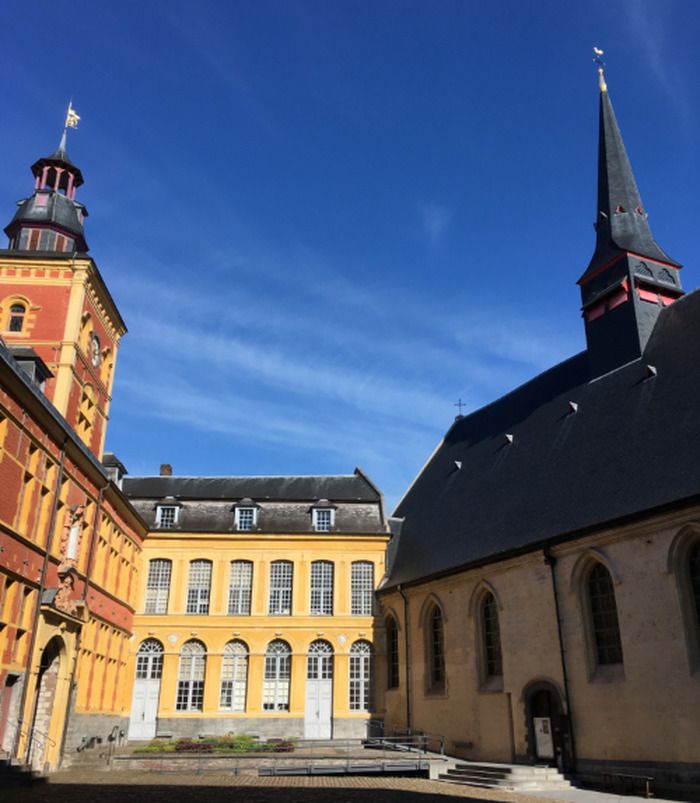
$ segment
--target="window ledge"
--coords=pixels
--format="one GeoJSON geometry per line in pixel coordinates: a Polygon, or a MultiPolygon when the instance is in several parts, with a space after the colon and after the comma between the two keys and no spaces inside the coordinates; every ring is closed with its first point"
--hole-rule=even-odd
{"type": "Polygon", "coordinates": [[[491,676],[484,680],[483,680],[478,689],[479,693],[499,693],[503,692],[504,685],[503,680],[503,676],[491,676]]]}
{"type": "Polygon", "coordinates": [[[593,683],[610,683],[621,682],[625,680],[624,664],[618,664],[598,665],[594,670],[589,679],[593,683]]]}

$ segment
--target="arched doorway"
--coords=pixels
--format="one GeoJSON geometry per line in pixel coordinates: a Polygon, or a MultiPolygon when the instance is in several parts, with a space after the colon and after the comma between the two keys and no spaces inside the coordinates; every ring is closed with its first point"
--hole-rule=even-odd
{"type": "Polygon", "coordinates": [[[164,648],[160,641],[150,637],[140,644],[136,658],[136,664],[128,738],[133,740],[146,739],[152,739],[156,734],[156,725],[163,661],[164,648]]]}
{"type": "Polygon", "coordinates": [[[305,709],[305,739],[330,739],[332,730],[333,670],[333,648],[327,641],[317,640],[310,645],[307,658],[306,704],[305,709]]]}
{"type": "Polygon", "coordinates": [[[528,758],[534,763],[555,766],[562,770],[567,769],[571,762],[570,736],[569,723],[559,690],[553,683],[543,680],[531,683],[525,690],[524,695],[527,735],[527,748],[528,758]]]}
{"type": "Polygon", "coordinates": [[[34,710],[27,751],[28,762],[34,769],[43,770],[44,766],[47,746],[55,743],[50,736],[54,704],[65,644],[60,637],[54,636],[46,645],[42,653],[35,691],[34,710]]]}

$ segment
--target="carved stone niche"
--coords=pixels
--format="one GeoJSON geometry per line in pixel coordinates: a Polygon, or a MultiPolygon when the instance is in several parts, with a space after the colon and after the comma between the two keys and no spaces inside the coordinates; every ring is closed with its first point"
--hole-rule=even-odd
{"type": "Polygon", "coordinates": [[[85,505],[74,505],[67,511],[60,541],[60,556],[62,564],[69,565],[76,565],[79,557],[82,543],[83,527],[83,521],[85,510],[85,505]]]}
{"type": "Polygon", "coordinates": [[[71,616],[77,616],[78,612],[77,603],[78,601],[73,597],[76,574],[74,567],[64,564],[58,567],[58,574],[60,583],[55,597],[53,603],[56,608],[71,616]]]}

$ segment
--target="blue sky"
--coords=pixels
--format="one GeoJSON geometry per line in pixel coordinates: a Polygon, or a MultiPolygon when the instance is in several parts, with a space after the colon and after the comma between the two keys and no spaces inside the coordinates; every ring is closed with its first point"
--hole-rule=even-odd
{"type": "Polygon", "coordinates": [[[560,0],[457,2],[269,1],[241,2],[4,0],[3,9],[2,203],[9,222],[15,201],[31,191],[30,163],[56,146],[69,96],[83,120],[69,135],[69,153],[87,178],[79,196],[88,207],[87,242],[130,328],[119,353],[108,443],[133,473],[157,473],[160,462],[170,462],[179,474],[284,474],[349,473],[359,464],[395,503],[451,423],[459,397],[473,410],[584,346],[577,280],[589,260],[594,242],[597,100],[592,45],[605,47],[610,91],[654,233],[662,246],[682,264],[686,290],[699,284],[700,152],[700,3],[695,0],[560,0]]]}

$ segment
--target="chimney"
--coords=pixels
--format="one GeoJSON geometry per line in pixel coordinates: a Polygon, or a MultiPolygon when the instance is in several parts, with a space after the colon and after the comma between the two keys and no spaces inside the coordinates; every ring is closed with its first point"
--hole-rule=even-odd
{"type": "Polygon", "coordinates": [[[160,464],[160,476],[172,476],[173,470],[172,465],[168,464],[160,464]]]}

